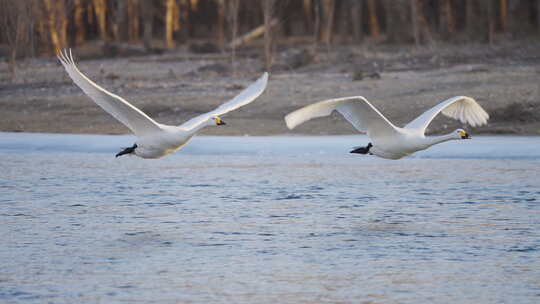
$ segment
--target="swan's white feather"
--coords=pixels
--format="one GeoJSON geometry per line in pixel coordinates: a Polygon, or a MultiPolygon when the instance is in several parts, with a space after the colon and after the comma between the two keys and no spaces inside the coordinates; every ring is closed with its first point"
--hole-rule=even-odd
{"type": "Polygon", "coordinates": [[[424,133],[427,127],[436,116],[440,113],[446,116],[460,121],[463,123],[467,123],[474,127],[486,124],[489,117],[488,113],[472,98],[464,96],[456,96],[444,101],[432,108],[428,110],[406,125],[404,128],[423,132],[424,133]]]}
{"type": "Polygon", "coordinates": [[[358,131],[367,133],[371,140],[364,152],[351,151],[355,153],[367,153],[388,159],[399,159],[418,151],[426,149],[435,144],[441,143],[449,140],[470,138],[463,129],[458,129],[447,135],[431,137],[424,137],[424,131],[427,126],[439,112],[475,126],[485,124],[489,116],[472,98],[461,96],[452,98],[427,111],[403,128],[397,128],[363,97],[357,96],[322,101],[299,109],[285,116],[286,125],[291,129],[304,122],[313,118],[327,116],[335,109],[344,116],[358,131]]]}
{"type": "Polygon", "coordinates": [[[266,71],[259,79],[246,88],[236,96],[232,99],[216,108],[214,110],[195,117],[183,123],[180,127],[186,130],[194,129],[196,126],[213,117],[219,116],[227,113],[250,103],[263,93],[267,85],[268,79],[268,74],[266,71]]]}
{"type": "Polygon", "coordinates": [[[169,154],[181,148],[202,128],[217,124],[212,118],[226,113],[251,102],[263,92],[267,85],[268,74],[264,73],[261,78],[230,101],[220,106],[215,110],[196,117],[188,122],[191,127],[177,126],[171,126],[157,123],[141,111],[120,97],[105,90],[93,82],[80,72],[74,62],[71,52],[58,52],[58,58],[73,81],[98,105],[129,128],[137,136],[137,140],[133,148],[129,148],[116,155],[133,154],[143,158],[158,158],[169,154]]]}
{"type": "Polygon", "coordinates": [[[346,120],[350,122],[358,131],[366,133],[370,136],[390,136],[396,133],[396,127],[386,118],[362,96],[355,96],[328,100],[315,103],[307,106],[288,114],[285,118],[286,123],[289,129],[292,129],[304,122],[311,119],[330,115],[335,110],[342,114],[346,120]]]}
{"type": "Polygon", "coordinates": [[[79,71],[73,59],[71,52],[63,51],[65,52],[59,52],[58,57],[63,66],[70,77],[83,91],[87,95],[97,104],[107,112],[126,126],[135,134],[139,136],[152,134],[161,131],[160,125],[140,110],[129,103],[119,96],[109,92],[96,84],[79,71]]]}

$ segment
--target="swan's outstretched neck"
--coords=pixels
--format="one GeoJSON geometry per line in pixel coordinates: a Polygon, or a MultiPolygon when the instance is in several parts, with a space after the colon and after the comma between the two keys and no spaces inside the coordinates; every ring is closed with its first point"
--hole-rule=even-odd
{"type": "Polygon", "coordinates": [[[212,118],[212,117],[192,127],[191,131],[190,129],[189,131],[194,134],[204,128],[209,126],[213,126],[225,124],[226,123],[220,121],[220,122],[218,125],[216,122],[216,118],[212,118]]]}
{"type": "Polygon", "coordinates": [[[427,137],[425,138],[426,146],[425,148],[427,148],[440,143],[455,139],[459,139],[455,137],[454,133],[449,133],[451,134],[448,134],[440,136],[433,136],[427,137]]]}

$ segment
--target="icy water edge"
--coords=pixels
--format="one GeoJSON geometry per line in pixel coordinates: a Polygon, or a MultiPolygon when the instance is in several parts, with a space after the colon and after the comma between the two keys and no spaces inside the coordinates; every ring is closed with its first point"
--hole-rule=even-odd
{"type": "Polygon", "coordinates": [[[118,149],[133,144],[133,136],[68,135],[0,133],[0,267],[0,303],[428,303],[539,303],[540,296],[540,137],[477,137],[467,142],[449,142],[397,162],[347,154],[352,146],[365,144],[367,139],[361,136],[315,137],[197,137],[183,150],[160,160],[143,160],[133,157],[113,158],[118,149]]]}

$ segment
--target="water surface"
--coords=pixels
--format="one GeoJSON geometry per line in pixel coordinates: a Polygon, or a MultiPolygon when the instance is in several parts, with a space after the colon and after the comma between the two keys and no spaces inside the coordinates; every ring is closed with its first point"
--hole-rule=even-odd
{"type": "Polygon", "coordinates": [[[393,161],[347,153],[351,147],[368,143],[364,136],[307,137],[197,137],[184,149],[164,159],[144,160],[134,157],[113,158],[120,147],[131,146],[135,138],[128,136],[70,135],[0,133],[0,303],[409,303],[539,303],[540,297],[540,137],[476,137],[472,140],[448,142],[401,160],[393,161]]]}

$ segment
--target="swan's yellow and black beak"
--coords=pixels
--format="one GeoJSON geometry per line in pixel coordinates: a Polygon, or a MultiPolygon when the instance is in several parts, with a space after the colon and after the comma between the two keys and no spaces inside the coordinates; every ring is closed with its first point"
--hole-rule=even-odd
{"type": "Polygon", "coordinates": [[[217,125],[226,125],[226,124],[220,117],[216,116],[215,118],[214,116],[214,120],[216,124],[217,125]]]}
{"type": "Polygon", "coordinates": [[[464,130],[460,130],[459,133],[461,137],[461,139],[470,139],[470,138],[469,134],[465,131],[464,130]]]}

